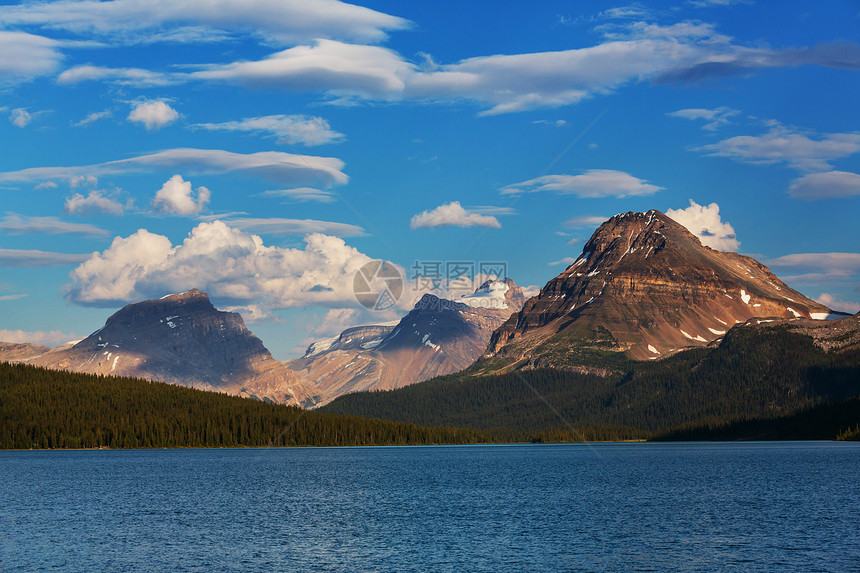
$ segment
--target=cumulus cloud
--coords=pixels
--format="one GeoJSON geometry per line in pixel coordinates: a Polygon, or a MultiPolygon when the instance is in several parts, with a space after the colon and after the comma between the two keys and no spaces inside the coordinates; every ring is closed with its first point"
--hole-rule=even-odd
{"type": "Polygon", "coordinates": [[[179,118],[179,113],[162,100],[153,100],[151,101],[144,101],[135,103],[133,108],[126,119],[132,122],[141,123],[145,126],[147,130],[157,130],[175,121],[179,118]]]}
{"type": "Polygon", "coordinates": [[[281,152],[263,152],[243,154],[220,150],[184,148],[177,148],[131,158],[92,165],[69,167],[40,167],[0,173],[0,182],[29,181],[64,179],[82,176],[116,175],[131,172],[150,171],[156,168],[187,171],[207,174],[238,173],[265,178],[280,184],[299,185],[314,183],[328,185],[346,184],[348,177],[341,171],[345,163],[336,158],[289,154],[281,152]]]}
{"type": "Polygon", "coordinates": [[[82,214],[92,212],[100,212],[115,215],[122,215],[124,210],[123,205],[119,202],[106,196],[103,191],[93,190],[85,196],[80,193],[76,193],[66,199],[65,204],[64,213],[69,214],[82,214]]]}
{"type": "Polygon", "coordinates": [[[500,228],[500,223],[495,217],[471,212],[463,208],[459,202],[455,201],[415,215],[411,218],[410,225],[411,229],[426,228],[434,228],[442,226],[472,227],[477,226],[483,227],[500,228]]]}
{"type": "Polygon", "coordinates": [[[69,301],[85,305],[112,306],[198,287],[228,305],[255,305],[264,310],[318,304],[334,307],[353,306],[352,280],[357,270],[372,259],[344,242],[341,238],[320,234],[307,235],[303,249],[266,246],[260,237],[229,226],[221,221],[199,223],[181,244],[173,246],[168,238],[142,229],[127,238],[117,237],[106,251],[94,254],[71,273],[71,283],[66,287],[69,301]]]}
{"type": "Polygon", "coordinates": [[[15,82],[53,73],[60,64],[63,58],[60,49],[60,42],[44,37],[21,32],[0,30],[0,54],[4,54],[0,61],[0,82],[15,82]]]}
{"type": "Polygon", "coordinates": [[[96,236],[102,236],[108,234],[108,232],[93,225],[67,222],[51,216],[36,217],[24,216],[9,212],[0,222],[0,230],[13,234],[72,234],[96,236]]]}
{"type": "Polygon", "coordinates": [[[229,225],[238,229],[269,235],[279,235],[302,236],[314,233],[332,234],[342,237],[366,236],[366,231],[361,227],[350,224],[309,219],[261,218],[232,218],[226,221],[229,225]]]}
{"type": "Polygon", "coordinates": [[[0,267],[38,267],[59,266],[77,264],[87,259],[91,255],[87,254],[76,254],[51,252],[36,250],[0,249],[0,267]]]}
{"type": "Polygon", "coordinates": [[[790,196],[797,199],[812,200],[830,198],[839,198],[860,195],[860,175],[854,173],[841,171],[829,171],[808,174],[794,180],[791,184],[788,192],[790,196]]]}
{"type": "Polygon", "coordinates": [[[246,118],[241,120],[221,123],[205,123],[191,126],[208,130],[239,131],[266,134],[279,138],[279,143],[294,144],[299,144],[307,146],[313,146],[343,141],[345,135],[331,129],[329,123],[324,119],[319,117],[300,115],[271,115],[262,117],[246,118]]]}
{"type": "Polygon", "coordinates": [[[318,189],[309,187],[300,187],[292,189],[268,190],[260,194],[260,196],[267,197],[275,197],[291,199],[295,201],[313,201],[327,203],[335,201],[335,195],[332,191],[318,189]]]}
{"type": "Polygon", "coordinates": [[[688,209],[668,209],[665,214],[685,227],[698,238],[703,245],[721,251],[737,251],[741,243],[737,240],[733,227],[727,222],[722,221],[719,212],[719,206],[715,203],[705,206],[700,205],[691,200],[688,209]]]}
{"type": "Polygon", "coordinates": [[[151,204],[154,210],[164,214],[189,216],[198,214],[204,209],[210,198],[210,192],[205,186],[199,186],[196,190],[196,198],[190,181],[185,181],[180,174],[176,174],[169,179],[157,192],[151,204]]]}
{"type": "Polygon", "coordinates": [[[585,198],[644,196],[651,195],[664,188],[652,184],[621,171],[600,169],[593,169],[578,175],[548,175],[503,187],[499,193],[506,195],[514,195],[547,191],[551,191],[560,194],[570,194],[585,198]]]}
{"type": "Polygon", "coordinates": [[[375,42],[385,39],[386,31],[405,29],[411,24],[406,20],[370,9],[334,0],[318,0],[313,2],[253,0],[213,0],[203,9],[197,2],[176,2],[169,0],[114,0],[108,1],[86,0],[72,1],[67,0],[50,3],[14,5],[0,8],[0,25],[40,26],[49,29],[60,29],[68,32],[103,37],[122,44],[150,43],[159,41],[174,42],[199,42],[229,39],[239,33],[261,36],[268,42],[292,44],[320,37],[333,37],[351,40],[375,42]]]}
{"type": "Polygon", "coordinates": [[[795,130],[778,124],[761,136],[737,136],[697,148],[710,156],[726,157],[737,161],[756,164],[775,164],[782,163],[802,171],[819,171],[828,170],[832,161],[860,152],[860,133],[846,133],[816,134],[795,130]]]}
{"type": "Polygon", "coordinates": [[[49,331],[30,331],[18,330],[0,329],[0,340],[13,343],[29,343],[53,347],[56,347],[71,341],[80,340],[83,336],[71,333],[65,333],[57,330],[49,331]]]}
{"type": "Polygon", "coordinates": [[[702,120],[705,122],[701,128],[710,131],[714,131],[723,126],[731,123],[730,118],[739,114],[739,111],[728,107],[720,107],[712,109],[704,109],[698,108],[684,109],[666,114],[669,116],[691,120],[702,120]]]}
{"type": "Polygon", "coordinates": [[[17,127],[22,128],[26,127],[32,120],[33,116],[24,108],[16,108],[11,111],[10,116],[10,122],[17,127]]]}

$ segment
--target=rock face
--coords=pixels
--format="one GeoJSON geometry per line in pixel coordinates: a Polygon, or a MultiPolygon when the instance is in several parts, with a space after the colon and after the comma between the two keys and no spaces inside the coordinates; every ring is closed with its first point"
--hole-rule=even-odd
{"type": "Polygon", "coordinates": [[[316,390],[271,356],[260,340],[248,330],[240,314],[215,310],[205,293],[193,289],[184,293],[128,305],[108,318],[104,327],[69,348],[64,347],[30,358],[27,362],[35,365],[78,372],[147,378],[185,386],[265,399],[280,403],[308,406],[315,404],[316,390]]]}
{"type": "Polygon", "coordinates": [[[493,334],[483,361],[488,370],[497,371],[512,367],[592,368],[599,373],[599,363],[616,352],[633,359],[659,359],[689,346],[703,346],[721,337],[730,327],[756,317],[801,318],[826,318],[832,311],[788,287],[760,263],[751,258],[734,253],[716,251],[702,245],[687,229],[662,213],[653,211],[617,215],[600,226],[585,246],[579,258],[545,287],[493,334]]]}
{"type": "Polygon", "coordinates": [[[397,388],[464,369],[482,355],[493,332],[513,313],[523,307],[524,299],[522,289],[510,280],[485,282],[473,295],[455,300],[447,300],[426,294],[396,326],[365,326],[346,330],[337,338],[313,343],[302,358],[286,362],[288,366],[318,388],[321,406],[343,394],[359,391],[397,388]]]}
{"type": "Polygon", "coordinates": [[[0,342],[0,361],[5,361],[10,362],[26,360],[45,353],[51,351],[51,347],[27,343],[20,343],[0,342]]]}

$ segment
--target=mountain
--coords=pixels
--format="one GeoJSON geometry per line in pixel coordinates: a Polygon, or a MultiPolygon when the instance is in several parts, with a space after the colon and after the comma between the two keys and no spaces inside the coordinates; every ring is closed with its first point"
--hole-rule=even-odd
{"type": "MultiPolygon", "coordinates": [[[[679,352],[658,361],[627,361],[623,370],[602,375],[569,369],[524,369],[503,374],[477,376],[470,370],[387,392],[368,392],[345,395],[323,407],[321,411],[408,422],[427,426],[460,427],[513,433],[530,432],[547,434],[547,439],[568,440],[600,430],[599,434],[615,439],[639,433],[640,437],[651,432],[666,432],[673,428],[722,427],[735,421],[769,420],[860,396],[860,314],[831,321],[800,319],[754,319],[731,328],[718,344],[679,352]]],[[[802,427],[792,423],[767,438],[809,439],[827,437],[832,439],[844,431],[858,427],[860,419],[842,419],[837,427],[830,425],[802,427]]]]}
{"type": "Polygon", "coordinates": [[[573,369],[604,374],[619,367],[626,359],[643,360],[664,358],[683,349],[707,345],[721,338],[731,326],[758,317],[826,319],[833,311],[785,285],[763,265],[748,256],[707,248],[682,225],[655,209],[645,213],[625,213],[614,216],[597,229],[575,262],[553,279],[492,335],[484,360],[476,368],[477,373],[504,372],[513,367],[526,368],[548,367],[573,369]]]}
{"type": "Polygon", "coordinates": [[[280,403],[308,406],[315,402],[316,390],[271,356],[260,340],[248,330],[240,314],[215,310],[206,294],[194,288],[186,292],[128,305],[109,317],[103,327],[83,340],[23,360],[37,366],[83,373],[146,378],[194,388],[217,391],[269,400],[280,403]]]}
{"type": "Polygon", "coordinates": [[[348,329],[339,336],[312,344],[302,358],[286,362],[289,367],[318,389],[321,404],[325,404],[339,396],[350,392],[397,388],[464,369],[483,354],[492,333],[513,313],[521,309],[525,300],[522,289],[509,279],[502,281],[486,281],[473,294],[454,300],[443,299],[428,294],[423,296],[414,307],[396,326],[388,325],[367,326],[348,329]]]}

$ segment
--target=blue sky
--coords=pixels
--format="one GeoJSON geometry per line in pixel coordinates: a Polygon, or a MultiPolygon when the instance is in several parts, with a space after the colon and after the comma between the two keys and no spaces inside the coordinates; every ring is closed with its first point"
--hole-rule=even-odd
{"type": "MultiPolygon", "coordinates": [[[[579,2],[368,2],[243,0],[115,0],[0,4],[0,339],[56,345],[98,329],[112,312],[129,302],[199,287],[221,308],[238,310],[278,358],[296,356],[310,339],[331,335],[348,325],[397,319],[428,284],[413,277],[460,264],[503,263],[516,283],[539,288],[575,258],[599,222],[619,212],[657,209],[670,213],[712,247],[757,257],[791,286],[839,311],[860,311],[860,112],[860,5],[851,0],[821,3],[712,0],[618,4],[579,2]],[[353,276],[362,265],[381,258],[401,267],[408,286],[397,305],[383,312],[366,311],[353,299],[353,276]]],[[[452,296],[470,280],[440,285],[452,296]]]]}

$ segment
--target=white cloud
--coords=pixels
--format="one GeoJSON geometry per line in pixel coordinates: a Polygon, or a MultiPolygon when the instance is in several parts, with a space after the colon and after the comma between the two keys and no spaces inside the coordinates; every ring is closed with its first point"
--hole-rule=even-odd
{"type": "Polygon", "coordinates": [[[0,301],[4,301],[17,300],[28,297],[30,295],[28,294],[16,294],[14,295],[4,295],[0,296],[0,301]]]}
{"type": "Polygon", "coordinates": [[[568,265],[569,265],[573,263],[578,259],[575,257],[565,257],[560,260],[548,263],[549,266],[556,266],[561,264],[568,265]]]}
{"type": "Polygon", "coordinates": [[[248,118],[238,121],[198,124],[191,126],[209,130],[236,131],[242,131],[267,134],[279,138],[279,143],[294,144],[313,146],[343,141],[345,135],[331,129],[329,123],[324,119],[319,117],[300,115],[272,115],[260,117],[248,118]]]}
{"type": "Polygon", "coordinates": [[[397,97],[405,89],[407,78],[414,73],[415,66],[403,60],[397,53],[381,47],[341,43],[337,41],[319,39],[311,46],[299,46],[276,53],[263,60],[236,62],[224,65],[213,65],[189,74],[192,79],[236,82],[254,86],[302,91],[318,91],[331,92],[335,95],[353,95],[373,99],[386,99],[397,97]]]}
{"type": "Polygon", "coordinates": [[[0,329],[0,341],[14,343],[29,343],[52,347],[56,347],[70,341],[82,339],[83,336],[71,333],[66,333],[59,331],[31,331],[0,329]]]}
{"type": "Polygon", "coordinates": [[[11,111],[10,116],[10,122],[17,127],[22,128],[26,127],[32,120],[33,116],[24,108],[16,108],[11,111]]]}
{"type": "Polygon", "coordinates": [[[767,261],[767,265],[771,267],[792,269],[797,274],[783,278],[799,282],[836,281],[854,281],[856,276],[860,274],[860,253],[828,252],[830,253],[798,253],[781,256],[767,261]]]}
{"type": "Polygon", "coordinates": [[[332,234],[342,237],[366,236],[366,232],[361,227],[350,224],[309,219],[261,218],[236,218],[224,221],[231,226],[241,230],[270,235],[279,235],[302,236],[314,233],[332,234]]]}
{"type": "Polygon", "coordinates": [[[835,133],[819,135],[797,131],[777,124],[765,134],[758,136],[737,136],[697,148],[711,156],[726,157],[738,161],[757,164],[770,164],[783,163],[793,168],[804,171],[812,171],[829,170],[831,161],[860,152],[860,133],[835,133]]]}
{"type": "MultiPolygon", "coordinates": [[[[568,220],[563,223],[565,227],[593,227],[601,225],[608,220],[608,217],[596,216],[578,216],[568,220]]],[[[573,241],[579,241],[577,239],[573,241]]]]}
{"type": "Polygon", "coordinates": [[[797,199],[812,200],[831,198],[839,198],[853,196],[860,196],[860,175],[854,173],[841,171],[829,171],[825,172],[808,174],[794,180],[791,184],[788,192],[790,196],[797,199]]]}
{"type": "Polygon", "coordinates": [[[593,169],[578,175],[548,175],[503,187],[500,191],[501,194],[512,195],[545,191],[551,191],[561,194],[571,194],[585,198],[644,196],[651,195],[664,188],[652,184],[621,171],[600,169],[593,169]]]}
{"type": "Polygon", "coordinates": [[[410,225],[411,229],[426,228],[432,228],[443,226],[471,227],[476,226],[496,228],[501,228],[500,224],[495,217],[471,212],[463,208],[459,202],[455,201],[415,215],[411,218],[410,225]]]}
{"type": "Polygon", "coordinates": [[[184,180],[181,175],[177,174],[171,177],[159,190],[152,202],[153,209],[161,213],[175,215],[182,215],[189,216],[198,214],[204,209],[210,198],[210,192],[206,187],[200,186],[196,189],[196,199],[193,192],[191,182],[184,180]]]}
{"type": "Polygon", "coordinates": [[[139,87],[145,87],[164,86],[184,81],[184,74],[166,74],[138,68],[113,68],[89,65],[81,65],[64,70],[57,78],[57,83],[61,85],[70,85],[87,81],[108,81],[123,85],[133,85],[139,87]]]}
{"type": "Polygon", "coordinates": [[[114,0],[110,1],[84,0],[61,0],[56,2],[7,6],[0,8],[0,25],[38,26],[90,36],[103,37],[122,44],[151,43],[156,41],[185,42],[215,41],[229,39],[238,33],[260,36],[268,42],[291,44],[321,37],[336,37],[350,40],[375,42],[385,39],[387,30],[399,30],[409,27],[409,21],[363,7],[332,0],[316,0],[312,2],[297,0],[212,0],[202,5],[198,2],[177,2],[170,0],[114,0]]]}
{"type": "Polygon", "coordinates": [[[85,254],[58,253],[36,250],[0,249],[0,267],[35,267],[58,266],[77,264],[87,259],[91,255],[85,254]]]}
{"type": "Polygon", "coordinates": [[[834,295],[827,293],[823,293],[814,300],[826,306],[830,309],[855,314],[860,312],[860,303],[849,301],[838,301],[834,295]]]}
{"type": "Polygon", "coordinates": [[[153,100],[151,101],[143,101],[135,103],[133,108],[126,119],[132,122],[141,123],[145,126],[147,130],[157,130],[175,121],[179,118],[179,113],[162,100],[153,100]]]}
{"type": "Polygon", "coordinates": [[[63,57],[59,50],[60,43],[56,41],[43,37],[22,32],[0,30],[0,54],[4,54],[0,61],[0,82],[12,82],[26,80],[36,77],[53,73],[60,64],[63,57]]]}
{"type": "Polygon", "coordinates": [[[300,187],[292,189],[270,190],[265,191],[259,196],[270,197],[278,197],[291,199],[297,201],[313,201],[327,203],[335,201],[335,194],[331,191],[324,190],[308,187],[300,187]]]}
{"type": "Polygon", "coordinates": [[[69,184],[72,189],[83,186],[90,186],[95,187],[98,183],[98,178],[94,176],[90,175],[80,175],[76,176],[69,177],[69,184]]]}
{"type": "Polygon", "coordinates": [[[94,254],[70,274],[72,281],[66,289],[69,301],[87,305],[114,305],[151,298],[196,287],[227,304],[240,305],[257,305],[262,311],[315,304],[336,307],[355,305],[352,289],[353,276],[361,266],[373,260],[336,237],[320,234],[306,236],[304,249],[265,246],[260,237],[231,227],[220,221],[199,223],[181,244],[173,246],[168,238],[142,229],[127,238],[117,237],[106,251],[94,254]]]}
{"type": "Polygon", "coordinates": [[[715,202],[705,207],[690,200],[690,206],[686,209],[667,209],[666,215],[685,227],[700,240],[703,245],[721,251],[737,251],[741,243],[737,240],[733,227],[727,222],[722,221],[719,212],[719,207],[715,202]]]}
{"type": "Polygon", "coordinates": [[[701,128],[710,131],[714,131],[723,126],[731,123],[730,118],[741,113],[737,110],[726,107],[720,107],[712,109],[704,109],[698,108],[684,109],[666,114],[669,116],[691,120],[703,120],[706,122],[701,128]]]}
{"type": "Polygon", "coordinates": [[[184,148],[177,148],[131,158],[92,165],[71,167],[40,167],[0,173],[0,182],[64,179],[86,175],[113,175],[131,172],[150,171],[155,168],[213,174],[238,172],[253,176],[258,176],[286,185],[298,185],[321,182],[325,185],[345,184],[349,179],[342,171],[344,163],[336,158],[289,154],[281,152],[263,152],[243,154],[220,150],[184,148]]]}
{"type": "Polygon", "coordinates": [[[98,190],[92,190],[85,196],[80,193],[76,193],[66,199],[65,204],[64,213],[69,214],[82,214],[90,212],[97,211],[108,214],[119,215],[123,214],[124,208],[122,204],[115,200],[105,196],[103,192],[98,190]]]}
{"type": "Polygon", "coordinates": [[[86,126],[102,119],[108,118],[112,116],[112,112],[108,110],[105,110],[100,112],[93,112],[89,114],[83,119],[77,122],[73,122],[71,125],[74,127],[81,127],[86,126]]]}
{"type": "Polygon", "coordinates": [[[58,184],[52,181],[47,181],[39,184],[35,186],[35,189],[39,190],[50,189],[54,189],[58,188],[58,184]]]}
{"type": "Polygon", "coordinates": [[[108,234],[107,231],[89,224],[72,223],[63,221],[51,216],[37,217],[22,216],[15,213],[7,213],[5,218],[0,221],[0,230],[13,234],[75,234],[95,236],[102,236],[108,234]]]}

